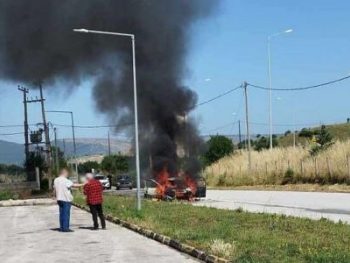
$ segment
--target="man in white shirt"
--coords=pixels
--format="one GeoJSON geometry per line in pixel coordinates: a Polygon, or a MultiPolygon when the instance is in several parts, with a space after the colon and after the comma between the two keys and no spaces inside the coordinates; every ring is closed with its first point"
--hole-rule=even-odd
{"type": "Polygon", "coordinates": [[[71,202],[73,201],[73,197],[71,192],[71,188],[74,187],[79,187],[83,185],[79,184],[75,184],[67,178],[69,174],[68,170],[66,168],[62,168],[64,169],[61,169],[59,177],[57,177],[54,181],[54,189],[56,198],[59,208],[59,220],[60,226],[59,230],[62,232],[74,232],[69,228],[70,220],[70,216],[71,202]]]}

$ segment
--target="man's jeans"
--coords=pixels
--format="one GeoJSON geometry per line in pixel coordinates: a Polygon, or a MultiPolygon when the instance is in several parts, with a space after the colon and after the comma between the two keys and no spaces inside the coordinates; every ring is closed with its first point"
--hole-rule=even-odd
{"type": "Polygon", "coordinates": [[[70,219],[70,215],[71,203],[69,202],[61,201],[57,201],[57,202],[59,206],[59,217],[60,227],[60,231],[68,231],[69,229],[70,219]]]}

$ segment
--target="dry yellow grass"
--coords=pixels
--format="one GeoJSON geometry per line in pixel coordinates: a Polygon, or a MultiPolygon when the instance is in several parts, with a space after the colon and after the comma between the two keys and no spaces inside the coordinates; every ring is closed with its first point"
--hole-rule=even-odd
{"type": "Polygon", "coordinates": [[[252,185],[275,184],[298,183],[318,183],[323,184],[346,183],[350,183],[350,171],[349,167],[350,163],[350,140],[343,142],[337,141],[326,150],[320,152],[315,156],[311,156],[309,151],[310,149],[306,147],[296,147],[276,148],[272,150],[264,150],[260,152],[252,151],[251,156],[252,163],[251,170],[248,169],[248,153],[245,151],[237,152],[230,156],[224,158],[213,164],[205,169],[204,174],[207,180],[208,186],[231,186],[252,185]]]}

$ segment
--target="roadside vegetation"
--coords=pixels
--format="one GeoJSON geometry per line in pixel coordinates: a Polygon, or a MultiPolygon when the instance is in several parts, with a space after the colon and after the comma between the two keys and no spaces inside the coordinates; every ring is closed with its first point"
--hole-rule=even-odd
{"type": "Polygon", "coordinates": [[[265,185],[313,184],[325,185],[340,184],[350,185],[350,140],[335,140],[325,125],[319,129],[310,130],[304,129],[297,135],[309,142],[307,146],[298,145],[294,148],[293,146],[285,147],[276,147],[271,150],[263,148],[256,149],[251,152],[251,169],[249,169],[248,160],[248,152],[244,149],[234,151],[233,153],[222,158],[204,169],[204,175],[209,186],[216,187],[229,187],[242,186],[265,185]]]}
{"type": "Polygon", "coordinates": [[[12,199],[17,199],[17,195],[9,191],[0,191],[0,201],[12,199]]]}
{"type": "MultiPolygon", "coordinates": [[[[304,219],[268,214],[260,214],[244,212],[240,209],[235,211],[193,206],[186,203],[176,202],[163,202],[148,200],[143,200],[143,208],[140,213],[135,210],[135,199],[130,197],[106,195],[104,205],[105,212],[124,220],[152,230],[208,252],[231,260],[235,262],[345,262],[350,262],[350,252],[349,248],[350,236],[350,226],[340,223],[333,223],[327,220],[314,221],[309,219],[304,219]]],[[[75,201],[80,204],[86,205],[82,194],[76,193],[75,201]]]]}

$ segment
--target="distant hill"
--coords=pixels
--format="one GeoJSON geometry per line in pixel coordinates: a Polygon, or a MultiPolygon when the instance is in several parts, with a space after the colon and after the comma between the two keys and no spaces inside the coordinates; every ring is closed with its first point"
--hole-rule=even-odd
{"type": "Polygon", "coordinates": [[[0,163],[21,165],[23,164],[24,156],[24,146],[21,144],[6,141],[0,140],[0,163]]]}
{"type": "MultiPolygon", "coordinates": [[[[77,138],[76,140],[77,156],[82,157],[82,156],[103,155],[108,154],[108,142],[106,139],[92,138],[77,138]]],[[[24,160],[24,148],[23,144],[16,143],[0,140],[0,163],[22,165],[24,160]]],[[[131,148],[131,142],[114,139],[111,139],[111,153],[117,153],[130,154],[131,148]]],[[[65,148],[65,156],[73,156],[74,152],[73,143],[71,139],[65,139],[63,144],[63,140],[58,140],[58,147],[63,151],[65,148]]]]}
{"type": "MultiPolygon", "coordinates": [[[[76,142],[77,156],[103,155],[108,154],[108,143],[107,139],[95,138],[77,138],[76,142]]],[[[129,154],[131,150],[131,142],[125,141],[126,140],[111,139],[111,153],[117,153],[119,152],[125,154],[129,154]]],[[[66,156],[74,156],[74,150],[73,143],[72,139],[67,139],[63,140],[58,140],[58,146],[61,150],[65,152],[66,156]]]]}

